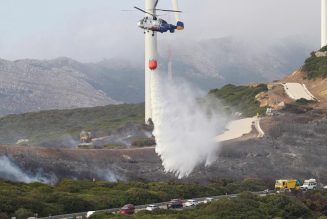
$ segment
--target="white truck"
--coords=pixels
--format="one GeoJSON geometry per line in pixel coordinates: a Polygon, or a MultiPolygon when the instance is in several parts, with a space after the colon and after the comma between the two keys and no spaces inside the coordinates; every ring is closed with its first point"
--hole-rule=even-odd
{"type": "Polygon", "coordinates": [[[317,189],[318,185],[316,179],[308,179],[310,180],[305,180],[303,185],[301,187],[302,190],[312,190],[317,189]]]}

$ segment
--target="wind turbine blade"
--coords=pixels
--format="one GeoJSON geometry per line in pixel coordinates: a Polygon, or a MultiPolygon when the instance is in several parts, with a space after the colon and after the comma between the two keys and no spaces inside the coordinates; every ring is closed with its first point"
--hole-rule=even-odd
{"type": "MultiPolygon", "coordinates": [[[[178,11],[179,11],[178,2],[178,0],[172,0],[173,10],[178,11]]],[[[174,12],[176,21],[181,21],[180,13],[178,12],[174,12]]]]}
{"type": "Polygon", "coordinates": [[[155,10],[158,4],[159,0],[156,0],[154,7],[155,10]]]}

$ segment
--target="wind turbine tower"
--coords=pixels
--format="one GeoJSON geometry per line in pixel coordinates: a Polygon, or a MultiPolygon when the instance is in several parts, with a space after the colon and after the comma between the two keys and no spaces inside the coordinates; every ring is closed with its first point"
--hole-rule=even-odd
{"type": "Polygon", "coordinates": [[[321,0],[321,47],[323,47],[327,45],[327,0],[321,0]]]}
{"type": "MultiPolygon", "coordinates": [[[[149,122],[152,118],[152,107],[151,92],[151,88],[152,74],[156,74],[157,70],[156,69],[152,70],[149,68],[149,62],[158,60],[157,59],[157,36],[156,32],[150,31],[145,31],[145,123],[149,125],[149,122]]],[[[152,9],[154,9],[155,8],[156,0],[145,0],[145,11],[151,14],[155,15],[156,11],[152,9]]],[[[150,18],[151,15],[147,14],[145,14],[145,16],[150,18]]]]}

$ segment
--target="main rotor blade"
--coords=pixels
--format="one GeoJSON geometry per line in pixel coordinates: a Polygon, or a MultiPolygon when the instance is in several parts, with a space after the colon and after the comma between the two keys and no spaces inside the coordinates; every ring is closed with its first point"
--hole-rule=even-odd
{"type": "Polygon", "coordinates": [[[134,7],[134,8],[140,11],[150,15],[154,17],[155,17],[155,15],[148,12],[142,9],[135,6],[134,7]]]}
{"type": "Polygon", "coordinates": [[[154,6],[154,8],[155,10],[158,4],[159,0],[157,0],[154,6]]]}
{"type": "Polygon", "coordinates": [[[174,12],[181,13],[183,12],[178,10],[174,10],[160,9],[155,9],[154,10],[159,11],[170,12],[174,12]]]}

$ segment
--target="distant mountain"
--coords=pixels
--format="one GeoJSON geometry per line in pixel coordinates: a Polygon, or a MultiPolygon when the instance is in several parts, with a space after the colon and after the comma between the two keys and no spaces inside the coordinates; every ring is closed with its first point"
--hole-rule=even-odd
{"type": "Polygon", "coordinates": [[[16,113],[21,113],[29,111],[36,111],[49,109],[86,107],[113,104],[118,103],[102,91],[92,86],[88,81],[88,75],[78,70],[79,63],[69,59],[63,58],[51,60],[52,61],[24,60],[12,61],[0,60],[0,115],[16,113]]]}
{"type": "MultiPolygon", "coordinates": [[[[99,106],[120,102],[129,103],[138,103],[144,101],[144,67],[141,61],[136,65],[129,61],[121,59],[104,60],[97,63],[81,63],[68,58],[58,58],[53,60],[27,60],[8,61],[0,59],[0,115],[52,109],[64,109],[99,106]]],[[[181,77],[189,81],[198,87],[207,90],[219,87],[229,83],[238,84],[244,84],[254,82],[264,82],[280,78],[299,67],[304,59],[311,50],[300,42],[287,40],[272,44],[267,48],[263,48],[256,44],[251,44],[231,38],[221,38],[194,42],[188,41],[183,45],[174,45],[172,61],[174,77],[181,77]]],[[[161,73],[167,72],[168,59],[166,53],[168,44],[160,43],[160,65],[161,73]]],[[[135,57],[136,61],[140,57],[141,52],[135,57]]]]}

